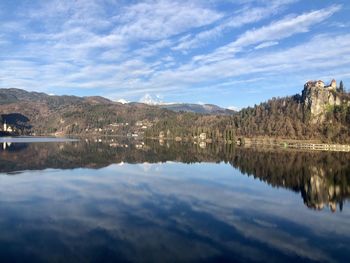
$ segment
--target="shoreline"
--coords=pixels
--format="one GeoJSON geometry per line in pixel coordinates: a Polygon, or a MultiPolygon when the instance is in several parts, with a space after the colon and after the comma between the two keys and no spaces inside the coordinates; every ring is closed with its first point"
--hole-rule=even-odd
{"type": "Polygon", "coordinates": [[[52,134],[45,134],[40,135],[32,136],[25,135],[21,136],[0,136],[1,139],[12,137],[13,138],[38,138],[42,137],[51,138],[64,138],[70,140],[76,140],[79,138],[118,138],[138,140],[151,140],[168,141],[192,143],[225,144],[234,144],[240,147],[259,147],[293,149],[298,149],[314,151],[323,151],[346,152],[350,152],[350,144],[328,143],[323,143],[319,140],[308,140],[288,139],[268,137],[254,137],[250,138],[246,137],[239,137],[234,141],[223,141],[201,140],[191,139],[193,140],[185,139],[178,140],[175,138],[168,138],[164,137],[160,138],[154,137],[138,137],[138,138],[121,135],[102,135],[93,134],[89,135],[85,134],[84,135],[72,134],[65,134],[65,136],[52,134]]]}
{"type": "Polygon", "coordinates": [[[282,139],[268,138],[270,139],[254,138],[244,138],[245,140],[243,147],[260,147],[258,146],[267,147],[265,146],[271,147],[275,147],[289,149],[298,149],[314,151],[323,151],[344,152],[350,152],[350,145],[348,144],[327,143],[323,143],[316,140],[300,140],[282,139]]]}

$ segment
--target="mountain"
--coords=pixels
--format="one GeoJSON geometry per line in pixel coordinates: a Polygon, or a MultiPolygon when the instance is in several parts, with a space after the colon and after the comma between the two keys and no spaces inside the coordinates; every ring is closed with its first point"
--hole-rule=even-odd
{"type": "MultiPolygon", "coordinates": [[[[149,94],[145,94],[141,99],[139,103],[143,103],[149,105],[156,106],[160,108],[167,109],[176,112],[189,112],[201,114],[224,115],[229,115],[234,113],[234,111],[229,109],[222,108],[216,105],[210,104],[206,104],[184,103],[170,103],[162,102],[160,98],[158,96],[154,97],[149,94]]],[[[126,100],[119,100],[121,102],[126,100]]]]}
{"type": "Polygon", "coordinates": [[[180,103],[173,103],[171,104],[159,104],[158,107],[165,109],[171,110],[177,112],[189,112],[203,114],[224,115],[229,115],[234,113],[235,111],[219,107],[219,106],[211,104],[200,104],[180,103]]]}

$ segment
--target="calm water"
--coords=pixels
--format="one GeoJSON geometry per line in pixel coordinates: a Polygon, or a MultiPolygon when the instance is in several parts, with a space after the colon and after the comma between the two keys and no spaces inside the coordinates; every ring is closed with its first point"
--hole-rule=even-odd
{"type": "Polygon", "coordinates": [[[90,141],[29,143],[28,139],[16,143],[8,141],[0,144],[0,257],[3,262],[114,262],[118,261],[145,262],[248,262],[252,261],[285,262],[348,262],[350,255],[350,208],[348,201],[350,194],[350,155],[345,153],[303,152],[271,149],[263,150],[236,148],[229,145],[202,145],[150,142],[107,141],[99,142],[90,141]]]}

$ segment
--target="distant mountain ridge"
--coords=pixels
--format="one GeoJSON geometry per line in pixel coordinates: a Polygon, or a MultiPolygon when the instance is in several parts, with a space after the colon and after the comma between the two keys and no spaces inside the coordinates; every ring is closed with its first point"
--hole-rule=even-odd
{"type": "Polygon", "coordinates": [[[99,96],[81,97],[70,95],[49,95],[45,93],[40,92],[28,91],[20,89],[12,88],[7,89],[0,89],[0,104],[7,104],[16,102],[21,101],[35,102],[52,101],[56,101],[61,104],[74,103],[89,101],[93,103],[103,103],[110,104],[114,102],[104,97],[99,96]]]}
{"type": "Polygon", "coordinates": [[[218,105],[208,104],[203,104],[183,103],[170,103],[168,104],[159,104],[158,107],[165,109],[171,110],[177,112],[189,112],[203,114],[226,115],[227,115],[235,113],[235,111],[217,106],[218,105]]]}
{"type": "Polygon", "coordinates": [[[223,108],[213,104],[206,104],[184,103],[163,103],[151,104],[143,102],[125,102],[120,100],[116,102],[125,105],[132,105],[143,104],[162,109],[166,109],[177,113],[184,112],[201,114],[210,115],[230,115],[235,113],[237,111],[231,109],[223,108]]]}
{"type": "Polygon", "coordinates": [[[104,97],[100,96],[93,96],[81,97],[69,95],[64,95],[60,96],[56,95],[49,95],[45,93],[37,92],[32,92],[14,88],[7,89],[0,89],[0,104],[5,104],[14,103],[20,101],[41,102],[45,101],[49,101],[60,104],[81,103],[86,102],[94,104],[117,104],[130,105],[145,104],[151,106],[169,110],[176,112],[189,112],[202,114],[225,115],[233,114],[235,111],[229,109],[223,108],[213,104],[206,104],[184,103],[162,103],[152,104],[140,102],[129,102],[125,100],[113,101],[104,97]]]}

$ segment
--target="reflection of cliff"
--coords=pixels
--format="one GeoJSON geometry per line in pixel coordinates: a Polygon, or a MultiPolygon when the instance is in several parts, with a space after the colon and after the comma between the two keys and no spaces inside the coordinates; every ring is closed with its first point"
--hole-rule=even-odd
{"type": "Polygon", "coordinates": [[[80,142],[66,143],[28,144],[25,148],[22,144],[19,150],[13,143],[10,148],[0,151],[0,172],[11,172],[25,170],[52,168],[67,169],[82,167],[95,168],[103,167],[113,163],[125,162],[130,163],[152,163],[170,161],[176,161],[185,163],[206,162],[225,162],[240,170],[244,174],[251,175],[275,187],[283,187],[301,193],[304,203],[309,207],[315,209],[322,209],[327,205],[334,212],[338,204],[341,210],[344,200],[350,196],[350,167],[348,163],[350,153],[324,152],[300,152],[274,149],[264,150],[241,148],[236,148],[232,145],[226,145],[210,144],[204,149],[197,145],[167,142],[160,145],[158,141],[148,141],[144,144],[137,142],[130,143],[129,141],[115,142],[98,143],[80,142]]]}
{"type": "Polygon", "coordinates": [[[350,186],[341,182],[333,181],[334,178],[327,176],[324,170],[316,167],[311,168],[312,173],[310,178],[307,178],[303,188],[301,188],[301,192],[305,203],[308,207],[320,210],[324,208],[325,205],[328,205],[333,212],[336,212],[338,202],[340,210],[342,210],[343,204],[343,196],[349,196],[350,190],[350,186]]]}
{"type": "Polygon", "coordinates": [[[287,188],[297,192],[301,192],[305,204],[310,208],[321,210],[328,205],[332,211],[336,210],[337,204],[342,210],[343,201],[350,197],[350,167],[348,163],[350,157],[349,153],[311,152],[283,151],[281,150],[259,151],[255,151],[244,149],[238,149],[236,156],[230,163],[242,172],[264,181],[273,186],[287,188]]]}

